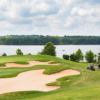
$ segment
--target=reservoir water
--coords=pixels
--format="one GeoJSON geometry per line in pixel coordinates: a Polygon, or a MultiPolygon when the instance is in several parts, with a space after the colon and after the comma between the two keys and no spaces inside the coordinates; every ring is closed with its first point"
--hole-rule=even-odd
{"type": "MultiPolygon", "coordinates": [[[[0,45],[0,55],[3,55],[1,54],[6,53],[8,55],[15,55],[16,53],[16,49],[18,49],[18,48],[22,50],[24,54],[29,54],[27,53],[35,54],[33,55],[37,54],[42,51],[42,50],[44,46],[42,45],[43,46],[39,45],[13,45],[15,46],[11,45],[0,45]]],[[[56,45],[56,53],[58,57],[62,57],[63,54],[70,54],[74,52],[78,49],[81,49],[84,54],[89,50],[91,50],[96,54],[98,54],[100,51],[100,45],[56,45]]]]}

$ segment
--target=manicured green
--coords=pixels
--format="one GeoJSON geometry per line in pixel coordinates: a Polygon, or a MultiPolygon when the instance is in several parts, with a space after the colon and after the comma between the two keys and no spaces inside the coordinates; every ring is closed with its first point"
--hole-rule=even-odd
{"type": "Polygon", "coordinates": [[[20,62],[18,61],[26,62],[30,60],[47,61],[54,61],[55,63],[59,63],[59,65],[49,66],[45,65],[40,65],[27,68],[9,68],[3,69],[5,68],[0,68],[0,77],[13,77],[17,75],[22,72],[29,70],[41,69],[41,68],[45,69],[44,73],[48,74],[52,74],[53,73],[58,72],[65,69],[74,69],[79,71],[82,73],[79,75],[73,76],[69,76],[58,79],[57,80],[56,82],[50,83],[46,85],[56,85],[61,86],[61,88],[57,90],[49,92],[41,92],[37,91],[21,92],[11,93],[0,95],[0,100],[100,100],[100,72],[99,70],[95,71],[91,71],[86,69],[86,68],[88,64],[86,63],[80,63],[64,60],[62,60],[62,59],[50,56],[38,55],[36,56],[28,55],[26,56],[16,56],[0,57],[0,63],[13,62],[20,62]]]}

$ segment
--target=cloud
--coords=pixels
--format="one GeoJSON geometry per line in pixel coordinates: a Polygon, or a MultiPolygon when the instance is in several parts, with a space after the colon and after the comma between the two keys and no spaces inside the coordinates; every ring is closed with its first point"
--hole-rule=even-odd
{"type": "Polygon", "coordinates": [[[85,1],[79,0],[0,0],[0,32],[5,33],[5,32],[8,33],[20,34],[23,32],[27,33],[25,34],[31,33],[29,34],[36,33],[37,33],[45,35],[50,34],[48,35],[60,34],[65,35],[65,33],[69,35],[70,31],[73,35],[77,35],[78,33],[81,35],[89,34],[90,35],[94,35],[94,33],[97,35],[99,35],[100,20],[100,0],[83,0],[85,1]],[[93,28],[94,26],[94,30],[90,30],[93,28]]]}

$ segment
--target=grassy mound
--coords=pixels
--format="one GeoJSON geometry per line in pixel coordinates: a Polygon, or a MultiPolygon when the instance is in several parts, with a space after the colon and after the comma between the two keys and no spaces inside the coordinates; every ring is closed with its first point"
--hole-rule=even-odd
{"type": "Polygon", "coordinates": [[[0,67],[5,67],[5,63],[0,63],[0,67]]]}
{"type": "Polygon", "coordinates": [[[23,61],[18,61],[13,63],[20,64],[24,64],[22,65],[28,64],[30,63],[23,61]]]}
{"type": "Polygon", "coordinates": [[[55,82],[47,84],[50,86],[55,85],[61,86],[61,88],[57,90],[45,93],[45,92],[32,91],[28,92],[23,92],[11,93],[0,95],[0,100],[100,100],[100,94],[99,96],[100,88],[100,71],[90,71],[86,69],[86,68],[88,64],[86,63],[78,63],[70,61],[63,60],[59,58],[48,56],[39,55],[35,56],[27,55],[29,56],[16,56],[0,57],[0,63],[13,62],[25,62],[33,60],[44,61],[52,61],[56,63],[60,63],[61,64],[56,66],[44,65],[40,65],[28,68],[9,68],[3,69],[5,68],[0,68],[0,77],[13,77],[17,75],[22,72],[35,69],[45,69],[44,73],[49,74],[55,73],[60,71],[62,70],[69,69],[73,69],[77,70],[81,72],[81,74],[76,76],[72,76],[64,77],[59,79],[55,82]]]}

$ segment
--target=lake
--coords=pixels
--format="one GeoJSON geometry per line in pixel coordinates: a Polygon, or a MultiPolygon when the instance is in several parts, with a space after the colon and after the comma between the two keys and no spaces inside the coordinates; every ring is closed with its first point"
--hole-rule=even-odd
{"type": "MultiPolygon", "coordinates": [[[[100,45],[56,45],[56,52],[58,57],[62,57],[63,54],[70,54],[74,52],[78,49],[81,49],[84,54],[89,50],[92,50],[95,54],[96,52],[96,54],[100,52],[100,45]]],[[[16,53],[16,49],[18,49],[18,48],[22,50],[24,54],[29,54],[27,53],[36,54],[40,52],[41,52],[44,46],[42,45],[43,46],[37,45],[39,46],[33,45],[34,46],[30,45],[26,46],[27,45],[22,46],[24,45],[14,45],[16,46],[11,45],[7,46],[9,45],[1,45],[0,48],[0,54],[1,56],[4,52],[8,54],[6,55],[15,55],[16,53]]]]}

